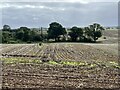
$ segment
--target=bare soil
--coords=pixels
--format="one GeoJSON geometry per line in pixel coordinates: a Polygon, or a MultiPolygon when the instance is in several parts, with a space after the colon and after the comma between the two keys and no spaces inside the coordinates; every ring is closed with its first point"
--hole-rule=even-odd
{"type": "Polygon", "coordinates": [[[117,31],[111,31],[107,32],[104,32],[104,37],[105,35],[107,39],[100,38],[99,42],[103,41],[101,42],[103,43],[81,43],[83,44],[77,43],[58,43],[46,44],[40,47],[36,44],[31,44],[27,45],[21,44],[23,45],[3,45],[1,51],[3,56],[2,60],[4,60],[4,58],[20,57],[24,57],[24,59],[28,59],[29,58],[30,60],[39,59],[41,60],[44,57],[49,57],[50,60],[55,60],[55,61],[59,60],[66,61],[82,62],[86,62],[89,64],[87,65],[80,66],[70,65],[54,65],[46,63],[38,63],[40,64],[34,63],[2,63],[2,72],[3,70],[2,79],[2,88],[7,90],[10,89],[23,89],[21,88],[27,89],[34,88],[34,90],[38,89],[39,90],[97,90],[95,89],[100,90],[98,89],[105,90],[105,89],[112,90],[119,90],[120,86],[118,85],[120,84],[119,79],[120,78],[119,69],[114,66],[109,66],[109,62],[114,62],[118,63],[118,45],[117,43],[118,39],[117,35],[117,31]],[[92,65],[95,64],[95,67],[89,65],[92,65]]]}
{"type": "Polygon", "coordinates": [[[40,64],[3,64],[4,68],[3,69],[4,73],[3,82],[3,88],[42,88],[48,88],[48,89],[49,90],[49,88],[55,88],[62,89],[67,88],[73,88],[72,90],[76,89],[77,88],[99,88],[114,89],[119,88],[119,84],[120,84],[118,81],[119,77],[118,70],[113,68],[104,68],[100,67],[94,68],[85,67],[69,66],[60,66],[40,64]]]}

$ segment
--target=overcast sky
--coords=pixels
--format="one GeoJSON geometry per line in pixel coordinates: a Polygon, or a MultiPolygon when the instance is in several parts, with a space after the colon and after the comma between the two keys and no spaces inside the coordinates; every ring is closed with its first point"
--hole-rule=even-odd
{"type": "Polygon", "coordinates": [[[87,26],[95,22],[102,24],[104,26],[117,26],[118,24],[118,3],[116,2],[86,2],[82,1],[84,2],[8,2],[0,3],[0,10],[2,10],[2,23],[0,26],[1,29],[3,25],[6,24],[10,25],[13,28],[17,28],[21,26],[34,27],[48,27],[48,26],[50,23],[55,21],[60,23],[65,27],[80,26],[87,26]]]}

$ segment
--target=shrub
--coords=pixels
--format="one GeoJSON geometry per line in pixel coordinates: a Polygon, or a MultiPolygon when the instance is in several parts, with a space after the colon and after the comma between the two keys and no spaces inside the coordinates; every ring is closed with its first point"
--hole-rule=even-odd
{"type": "Polygon", "coordinates": [[[39,46],[43,45],[41,44],[43,43],[39,43],[39,46]]]}
{"type": "Polygon", "coordinates": [[[106,39],[106,37],[103,37],[103,39],[106,39]]]}

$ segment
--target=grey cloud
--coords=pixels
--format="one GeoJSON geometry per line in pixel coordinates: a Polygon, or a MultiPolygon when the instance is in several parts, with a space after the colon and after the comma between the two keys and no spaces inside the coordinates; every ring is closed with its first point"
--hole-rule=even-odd
{"type": "Polygon", "coordinates": [[[42,3],[34,2],[25,2],[17,3],[13,2],[15,3],[7,3],[12,7],[7,8],[3,8],[2,11],[2,24],[8,24],[12,27],[14,28],[22,26],[34,27],[38,27],[42,26],[47,27],[49,26],[47,25],[53,21],[57,21],[64,25],[62,26],[69,27],[70,27],[74,25],[81,26],[85,26],[92,23],[93,22],[97,22],[102,24],[105,26],[112,26],[117,25],[117,21],[118,17],[117,14],[118,4],[116,3],[109,3],[111,2],[103,3],[97,2],[85,4],[78,3],[60,2],[40,2],[42,3]],[[18,5],[24,8],[17,8],[18,5]],[[32,8],[29,7],[32,6],[36,6],[32,8]],[[12,5],[16,6],[17,7],[13,7],[12,5]],[[27,5],[28,5],[28,7],[24,7],[27,5]],[[39,6],[43,6],[44,7],[42,7],[39,6]]]}

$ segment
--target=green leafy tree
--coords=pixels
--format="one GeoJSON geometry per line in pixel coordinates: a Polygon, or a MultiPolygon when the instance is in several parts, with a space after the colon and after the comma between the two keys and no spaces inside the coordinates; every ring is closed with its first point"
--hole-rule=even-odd
{"type": "Polygon", "coordinates": [[[26,27],[20,27],[16,33],[16,38],[21,39],[23,41],[29,41],[30,39],[30,29],[26,27]]]}
{"type": "Polygon", "coordinates": [[[12,28],[8,25],[4,25],[2,31],[2,43],[10,43],[14,41],[15,39],[15,34],[14,29],[10,29],[12,28]]]}
{"type": "Polygon", "coordinates": [[[40,34],[35,34],[34,39],[34,41],[42,41],[43,39],[40,34]]]}
{"type": "Polygon", "coordinates": [[[84,41],[92,41],[92,37],[91,37],[93,33],[92,31],[89,27],[85,27],[84,30],[84,37],[85,35],[84,41]]]}
{"type": "Polygon", "coordinates": [[[17,31],[16,36],[17,39],[19,39],[23,40],[24,35],[24,31],[20,30],[21,31],[17,31]]]}
{"type": "Polygon", "coordinates": [[[54,22],[50,24],[48,30],[48,38],[51,39],[55,39],[55,41],[59,41],[60,35],[65,35],[66,33],[65,27],[64,29],[62,26],[62,25],[56,22],[54,22]]]}
{"type": "Polygon", "coordinates": [[[12,38],[12,36],[10,32],[9,31],[5,31],[3,32],[2,33],[2,43],[9,43],[11,38],[12,38]]]}
{"type": "Polygon", "coordinates": [[[83,35],[83,31],[82,28],[79,28],[75,26],[71,28],[69,34],[71,38],[72,41],[77,41],[78,36],[80,39],[83,35]]]}
{"type": "Polygon", "coordinates": [[[10,31],[11,29],[12,28],[8,25],[4,25],[3,27],[3,31],[10,31]]]}
{"type": "Polygon", "coordinates": [[[102,32],[104,29],[100,24],[94,23],[95,24],[88,26],[90,27],[86,27],[84,28],[85,32],[85,35],[87,39],[92,41],[96,42],[96,40],[102,36],[102,32]]]}

